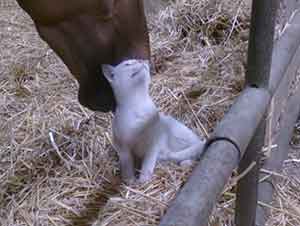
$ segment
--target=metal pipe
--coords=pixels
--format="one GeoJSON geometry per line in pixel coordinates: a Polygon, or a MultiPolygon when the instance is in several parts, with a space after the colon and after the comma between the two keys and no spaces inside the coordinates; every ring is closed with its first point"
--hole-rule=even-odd
{"type": "MultiPolygon", "coordinates": [[[[272,130],[272,134],[275,138],[273,141],[274,144],[277,144],[277,148],[273,150],[270,157],[265,162],[262,168],[272,172],[280,172],[282,168],[283,162],[287,157],[289,148],[289,142],[293,131],[294,125],[296,121],[299,114],[300,108],[300,102],[299,98],[300,94],[300,89],[296,90],[293,96],[288,99],[288,92],[290,92],[289,86],[291,81],[295,79],[295,74],[300,72],[296,70],[298,70],[300,59],[300,47],[299,47],[294,58],[291,63],[285,75],[285,79],[280,85],[276,94],[281,98],[277,98],[276,102],[285,102],[287,106],[283,106],[280,113],[282,113],[274,117],[273,124],[276,123],[276,126],[280,117],[279,123],[280,127],[279,133],[274,127],[272,130]]],[[[260,183],[258,189],[258,201],[268,204],[272,201],[274,188],[276,180],[271,176],[260,183]]],[[[258,206],[256,212],[256,226],[263,226],[268,218],[269,211],[262,206],[258,206]]],[[[261,172],[260,174],[260,178],[264,178],[268,174],[261,172]]]]}
{"type": "Polygon", "coordinates": [[[261,149],[264,144],[265,131],[266,125],[265,119],[263,119],[259,127],[255,133],[253,138],[250,143],[243,158],[240,163],[238,171],[239,176],[241,174],[254,162],[256,163],[252,169],[240,180],[238,182],[236,195],[235,222],[236,226],[254,226],[255,224],[257,203],[257,192],[259,173],[259,164],[260,158],[258,153],[261,149]]]}
{"type": "MultiPolygon", "coordinates": [[[[194,170],[190,178],[171,205],[166,214],[161,221],[160,226],[203,226],[207,224],[208,218],[223,188],[232,172],[239,162],[239,152],[233,144],[227,141],[218,140],[210,145],[197,166],[194,170]]],[[[241,154],[243,154],[254,133],[267,109],[270,100],[270,96],[267,90],[247,87],[242,93],[217,127],[215,131],[215,137],[227,137],[234,142],[240,147],[241,154]],[[248,107],[255,103],[255,108],[248,107]]]]}
{"type": "MultiPolygon", "coordinates": [[[[273,142],[278,145],[277,149],[273,151],[269,159],[264,163],[263,168],[272,171],[278,172],[281,170],[283,161],[287,158],[287,154],[289,138],[292,133],[292,128],[297,116],[299,109],[297,97],[300,91],[297,91],[297,94],[289,100],[287,106],[282,106],[282,103],[287,101],[288,90],[288,86],[291,80],[290,77],[294,77],[297,71],[300,60],[300,15],[297,11],[293,11],[297,13],[292,14],[292,21],[291,19],[283,35],[275,46],[273,57],[273,65],[271,73],[270,89],[272,93],[276,92],[274,97],[278,107],[275,111],[272,119],[273,125],[278,122],[279,118],[282,117],[281,122],[281,129],[278,135],[273,127],[272,133],[275,138],[273,142]],[[285,109],[288,114],[281,115],[279,111],[285,109]]],[[[258,201],[269,204],[272,201],[274,188],[274,177],[268,179],[259,184],[258,191],[258,201]]],[[[264,225],[268,217],[269,211],[263,207],[258,205],[256,212],[256,225],[260,226],[264,225]]],[[[261,173],[259,178],[263,178],[267,174],[261,173]]],[[[295,5],[296,3],[288,2],[286,3],[295,5]]],[[[299,2],[295,6],[300,7],[299,2]]]]}
{"type": "MultiPolygon", "coordinates": [[[[209,215],[232,171],[237,164],[237,155],[235,146],[228,142],[222,141],[217,141],[208,148],[204,156],[194,170],[188,181],[180,192],[178,196],[172,203],[166,214],[162,219],[160,225],[163,226],[197,226],[206,225],[209,215]]],[[[290,26],[276,44],[274,49],[272,66],[271,71],[271,79],[269,87],[270,93],[272,96],[292,59],[300,42],[300,29],[299,16],[296,15],[290,26]]],[[[254,134],[255,129],[254,123],[248,123],[251,121],[259,123],[259,118],[263,118],[263,108],[268,106],[269,99],[264,101],[262,105],[256,102],[254,95],[251,102],[237,107],[235,104],[230,111],[221,122],[224,126],[219,126],[216,130],[216,136],[235,134],[230,137],[236,137],[236,133],[242,130],[251,128],[250,137],[254,134]],[[240,117],[245,111],[249,111],[248,114],[253,115],[259,113],[261,114],[255,121],[246,116],[240,117]],[[231,129],[236,125],[237,129],[231,129]],[[254,102],[256,108],[252,107],[254,102]],[[228,125],[228,130],[225,126],[228,125]]],[[[250,139],[243,137],[239,143],[240,149],[244,151],[250,139]],[[240,145],[246,143],[244,147],[240,145]]],[[[244,99],[244,97],[239,97],[238,102],[240,98],[244,99]]],[[[239,140],[237,137],[234,141],[239,140]]],[[[267,95],[266,92],[263,96],[267,95]]]]}
{"type": "MultiPolygon", "coordinates": [[[[283,162],[287,159],[289,147],[289,143],[291,136],[293,132],[294,126],[299,114],[300,108],[300,102],[299,98],[300,94],[299,89],[297,93],[291,99],[286,110],[289,113],[283,115],[283,121],[279,137],[274,141],[277,143],[278,147],[272,154],[271,158],[266,161],[263,168],[271,172],[280,172],[282,168],[283,162]]],[[[258,193],[259,201],[263,203],[269,204],[273,199],[273,194],[275,187],[276,182],[275,178],[271,175],[269,175],[270,177],[263,181],[259,186],[258,193]]],[[[269,212],[270,211],[262,206],[257,206],[257,215],[256,226],[263,226],[267,219],[269,212]]],[[[269,174],[261,172],[261,179],[269,174]]]]}
{"type": "Polygon", "coordinates": [[[272,95],[275,93],[280,83],[282,78],[291,62],[297,50],[300,45],[300,13],[296,12],[293,17],[281,38],[276,42],[273,53],[273,58],[271,70],[271,79],[269,83],[269,90],[272,95]]]}
{"type": "Polygon", "coordinates": [[[274,33],[276,14],[279,4],[279,0],[253,0],[252,6],[251,25],[249,42],[248,55],[248,63],[247,67],[246,80],[247,84],[252,85],[257,87],[261,87],[268,88],[269,84],[269,80],[272,60],[273,46],[274,33]]]}
{"type": "MultiPolygon", "coordinates": [[[[275,28],[275,23],[277,11],[279,4],[279,0],[253,0],[252,7],[251,26],[248,53],[248,62],[246,76],[246,82],[250,85],[257,87],[268,89],[270,78],[275,28]]],[[[238,182],[235,215],[235,224],[238,226],[254,226],[255,224],[257,201],[257,191],[259,172],[259,165],[257,164],[238,182]]],[[[245,154],[239,165],[238,173],[241,174],[254,162],[259,163],[260,159],[260,151],[264,145],[264,141],[266,125],[265,118],[261,122],[259,127],[255,133],[251,142],[247,149],[245,154]]]]}

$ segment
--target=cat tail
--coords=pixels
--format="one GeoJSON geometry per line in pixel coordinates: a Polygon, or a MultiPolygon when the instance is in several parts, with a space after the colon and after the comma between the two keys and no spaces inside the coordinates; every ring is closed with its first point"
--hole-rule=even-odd
{"type": "Polygon", "coordinates": [[[169,159],[174,161],[179,162],[186,160],[199,160],[206,146],[206,141],[199,141],[198,143],[194,144],[191,146],[180,151],[175,152],[171,152],[169,155],[169,159]]]}

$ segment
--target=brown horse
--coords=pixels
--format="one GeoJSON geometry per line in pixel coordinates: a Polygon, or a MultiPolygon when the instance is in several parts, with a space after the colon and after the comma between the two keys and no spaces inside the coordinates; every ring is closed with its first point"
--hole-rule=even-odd
{"type": "Polygon", "coordinates": [[[101,64],[108,64],[115,65],[129,59],[150,59],[149,39],[145,15],[144,11],[143,0],[78,0],[74,1],[64,0],[16,0],[19,4],[31,17],[41,38],[52,48],[63,61],[78,81],[80,86],[78,95],[80,103],[92,110],[107,112],[115,109],[116,102],[111,88],[108,82],[104,77],[101,68],[101,64]]]}

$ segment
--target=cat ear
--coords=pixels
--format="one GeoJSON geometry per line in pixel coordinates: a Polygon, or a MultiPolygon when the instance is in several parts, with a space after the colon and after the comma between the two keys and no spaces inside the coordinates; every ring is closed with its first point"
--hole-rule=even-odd
{"type": "Polygon", "coordinates": [[[143,66],[144,66],[147,71],[150,71],[150,61],[148,60],[142,60],[141,62],[143,66]]]}
{"type": "Polygon", "coordinates": [[[102,71],[106,79],[111,83],[114,79],[114,75],[113,70],[114,72],[114,67],[110,65],[106,64],[102,64],[104,65],[101,65],[102,69],[102,71]]]}

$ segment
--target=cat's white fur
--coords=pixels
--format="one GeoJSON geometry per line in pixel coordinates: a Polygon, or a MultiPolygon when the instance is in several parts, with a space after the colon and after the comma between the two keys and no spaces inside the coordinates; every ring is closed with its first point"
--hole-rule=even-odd
{"type": "Polygon", "coordinates": [[[139,181],[143,182],[149,180],[153,173],[157,160],[174,160],[179,163],[185,160],[190,160],[197,159],[202,153],[205,141],[199,137],[183,124],[171,117],[163,114],[159,112],[152,100],[149,93],[149,86],[151,81],[149,65],[149,61],[139,60],[127,60],[114,67],[110,65],[102,65],[102,69],[105,76],[111,85],[116,99],[117,105],[113,120],[113,143],[120,159],[121,171],[122,179],[127,182],[135,180],[135,164],[140,165],[140,170],[139,181]]]}

